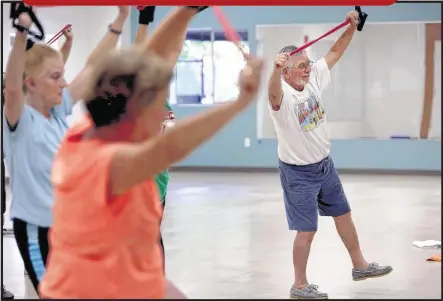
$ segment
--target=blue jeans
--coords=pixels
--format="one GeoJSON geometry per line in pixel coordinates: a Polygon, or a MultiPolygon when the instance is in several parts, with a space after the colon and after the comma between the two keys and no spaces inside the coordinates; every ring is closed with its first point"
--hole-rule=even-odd
{"type": "Polygon", "coordinates": [[[280,177],[283,190],[286,213],[289,229],[301,232],[313,232],[317,231],[318,225],[318,215],[335,217],[344,215],[350,211],[350,207],[345,194],[339,177],[331,158],[328,157],[317,163],[302,166],[287,164],[279,160],[280,177]]]}

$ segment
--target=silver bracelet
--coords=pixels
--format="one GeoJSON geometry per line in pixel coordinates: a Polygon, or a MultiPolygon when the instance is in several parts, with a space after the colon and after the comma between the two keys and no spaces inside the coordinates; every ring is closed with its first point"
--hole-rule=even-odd
{"type": "Polygon", "coordinates": [[[113,27],[112,29],[112,24],[110,24],[108,28],[109,29],[109,33],[110,32],[117,35],[121,35],[122,33],[122,31],[114,29],[113,27]]]}

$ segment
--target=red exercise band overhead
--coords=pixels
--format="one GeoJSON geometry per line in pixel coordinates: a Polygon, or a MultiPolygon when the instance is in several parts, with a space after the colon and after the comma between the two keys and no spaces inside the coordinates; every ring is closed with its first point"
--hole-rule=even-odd
{"type": "MultiPolygon", "coordinates": [[[[223,28],[226,36],[231,42],[235,43],[240,50],[246,58],[246,55],[241,47],[239,43],[240,42],[240,38],[238,34],[231,25],[229,21],[219,6],[213,6],[212,8],[216,16],[223,28]]],[[[345,26],[352,22],[348,19],[335,27],[321,36],[309,42],[298,48],[290,53],[291,56],[302,51],[320,40],[330,35],[345,26]]],[[[362,30],[368,15],[367,13],[362,12],[360,7],[356,5],[355,9],[359,15],[359,23],[356,30],[360,31],[362,30]]]]}
{"type": "Polygon", "coordinates": [[[311,41],[296,49],[291,52],[290,53],[291,56],[304,50],[313,44],[324,38],[328,36],[345,26],[349,24],[350,24],[350,20],[346,20],[337,26],[327,32],[321,36],[311,41]]]}
{"type": "Polygon", "coordinates": [[[225,33],[227,39],[234,43],[238,48],[243,55],[244,58],[247,59],[248,55],[247,55],[242,47],[241,48],[240,41],[241,41],[240,37],[233,27],[220,7],[216,6],[212,6],[213,11],[221,25],[225,33]]]}
{"type": "Polygon", "coordinates": [[[47,43],[47,45],[51,45],[52,44],[61,37],[64,33],[64,31],[69,29],[73,26],[71,24],[67,24],[67,25],[51,38],[47,43]]]}
{"type": "MultiPolygon", "coordinates": [[[[345,26],[351,23],[352,22],[348,19],[316,39],[298,48],[290,53],[291,56],[302,51],[313,44],[322,39],[330,35],[345,26]]],[[[359,15],[359,22],[357,26],[357,31],[362,31],[363,28],[368,15],[367,13],[361,11],[361,7],[359,6],[355,6],[355,10],[359,15]]]]}

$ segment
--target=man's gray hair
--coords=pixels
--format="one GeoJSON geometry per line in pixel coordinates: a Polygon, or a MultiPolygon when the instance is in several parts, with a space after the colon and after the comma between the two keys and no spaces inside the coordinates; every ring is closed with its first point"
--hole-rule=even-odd
{"type": "Polygon", "coordinates": [[[295,50],[299,48],[293,45],[289,45],[284,47],[280,50],[279,54],[280,52],[280,54],[285,53],[290,53],[295,50]]]}
{"type": "MultiPolygon", "coordinates": [[[[284,47],[280,50],[279,54],[286,53],[290,53],[300,48],[294,45],[289,45],[284,47]]],[[[305,50],[299,52],[293,55],[297,56],[306,55],[306,54],[305,50]]]]}

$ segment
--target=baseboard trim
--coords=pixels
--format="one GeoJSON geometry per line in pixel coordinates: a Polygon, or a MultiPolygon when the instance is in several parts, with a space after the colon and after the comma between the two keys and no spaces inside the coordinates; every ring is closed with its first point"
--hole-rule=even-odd
{"type": "MultiPolygon", "coordinates": [[[[193,166],[177,166],[169,168],[169,171],[184,172],[224,172],[247,173],[261,172],[266,173],[266,172],[273,173],[278,172],[278,168],[250,167],[225,167],[207,166],[203,167],[193,166]]],[[[437,171],[423,170],[392,170],[370,169],[338,169],[338,172],[342,174],[359,174],[372,175],[370,174],[379,175],[400,175],[409,176],[413,175],[434,176],[441,176],[441,170],[437,171]]],[[[8,185],[10,181],[9,177],[6,177],[5,184],[8,185]]]]}
{"type": "MultiPolygon", "coordinates": [[[[170,168],[169,171],[184,172],[234,172],[243,173],[264,172],[268,172],[273,173],[278,172],[278,168],[249,167],[225,167],[207,166],[203,167],[193,166],[176,166],[170,168]]],[[[404,175],[409,176],[413,175],[436,176],[441,176],[441,171],[417,170],[396,170],[362,169],[338,169],[339,173],[346,174],[359,174],[390,175],[404,175]]]]}

